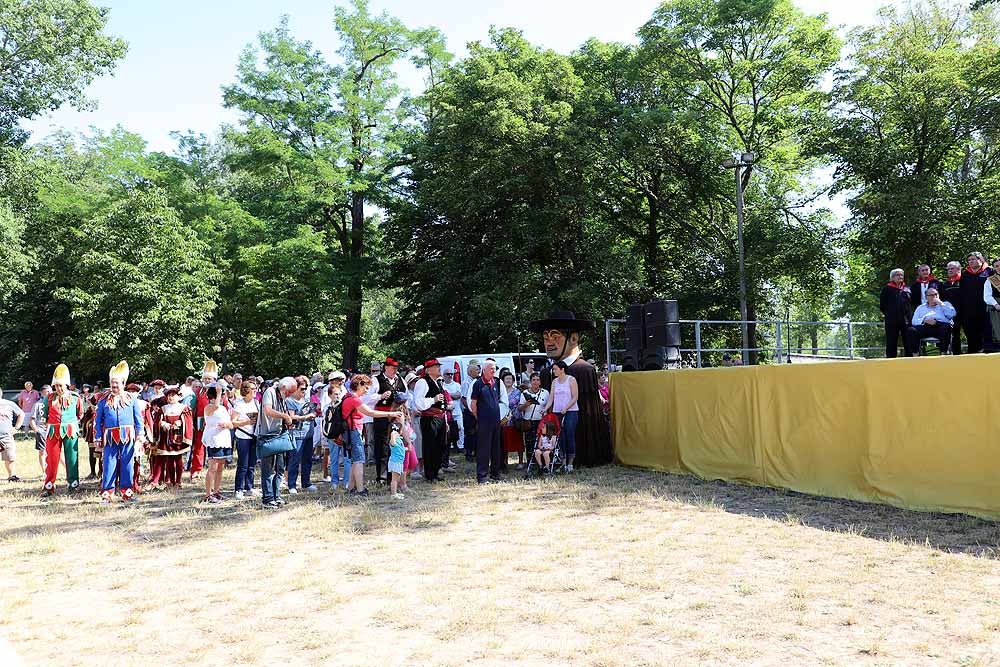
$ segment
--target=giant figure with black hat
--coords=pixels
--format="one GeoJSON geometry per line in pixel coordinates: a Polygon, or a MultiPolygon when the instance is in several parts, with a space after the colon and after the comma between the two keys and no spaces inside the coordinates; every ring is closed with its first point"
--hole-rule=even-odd
{"type": "Polygon", "coordinates": [[[576,452],[575,465],[580,466],[593,466],[611,463],[614,459],[605,415],[601,408],[596,368],[584,359],[580,344],[582,332],[593,330],[597,327],[593,321],[578,318],[571,311],[553,311],[546,319],[529,322],[529,330],[541,334],[544,350],[550,362],[541,371],[542,387],[551,391],[552,379],[551,365],[560,360],[567,364],[567,373],[576,379],[578,387],[579,422],[576,433],[576,452]]]}

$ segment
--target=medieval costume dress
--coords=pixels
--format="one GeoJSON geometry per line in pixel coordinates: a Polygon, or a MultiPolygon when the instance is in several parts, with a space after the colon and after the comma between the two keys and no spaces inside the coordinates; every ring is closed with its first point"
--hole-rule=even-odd
{"type": "Polygon", "coordinates": [[[172,487],[180,487],[183,473],[185,455],[190,451],[193,437],[193,413],[186,404],[178,403],[163,403],[159,409],[153,432],[155,440],[151,453],[151,466],[153,470],[154,483],[158,485],[162,482],[172,487]]]}
{"type": "MultiPolygon", "coordinates": [[[[564,351],[560,357],[568,366],[567,373],[577,380],[578,390],[579,421],[576,433],[576,453],[574,465],[586,467],[602,465],[613,462],[614,456],[610,440],[610,433],[599,395],[598,375],[595,367],[582,358],[582,353],[577,349],[564,351]]],[[[572,312],[558,311],[549,314],[548,319],[531,322],[528,329],[538,333],[548,330],[557,330],[564,333],[568,342],[571,333],[591,330],[596,327],[593,321],[577,319],[572,312]]],[[[542,388],[551,391],[552,377],[551,364],[541,371],[542,388]]]]}
{"type": "MultiPolygon", "coordinates": [[[[101,497],[103,502],[108,503],[116,491],[121,493],[123,500],[130,502],[135,502],[133,471],[134,457],[136,441],[144,438],[143,416],[138,402],[127,392],[122,389],[117,394],[113,392],[98,403],[95,420],[95,439],[103,443],[103,471],[101,497]]],[[[109,372],[112,381],[118,380],[123,387],[126,383],[129,370],[126,362],[122,361],[109,372]]]]}
{"type": "Polygon", "coordinates": [[[101,453],[98,449],[94,441],[94,422],[98,397],[95,393],[85,397],[80,397],[83,401],[83,414],[80,420],[81,437],[88,448],[88,456],[90,469],[90,473],[87,479],[95,479],[97,475],[96,469],[101,459],[101,453]]]}
{"type": "Polygon", "coordinates": [[[55,483],[61,456],[65,456],[67,480],[69,491],[74,494],[79,488],[78,453],[78,440],[80,432],[80,419],[83,414],[83,402],[78,394],[67,389],[71,384],[68,366],[59,363],[52,378],[53,387],[59,385],[63,386],[63,393],[54,392],[46,398],[45,414],[47,427],[45,444],[46,460],[43,497],[54,495],[55,483]]]}

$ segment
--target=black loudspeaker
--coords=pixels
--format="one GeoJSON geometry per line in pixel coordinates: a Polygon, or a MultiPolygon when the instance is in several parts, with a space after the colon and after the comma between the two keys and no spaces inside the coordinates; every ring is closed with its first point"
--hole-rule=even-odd
{"type": "Polygon", "coordinates": [[[660,300],[642,304],[633,304],[629,306],[625,325],[625,352],[622,365],[622,371],[652,370],[663,369],[669,366],[677,366],[680,362],[680,347],[681,343],[678,304],[676,300],[660,300]]]}
{"type": "MultiPolygon", "coordinates": [[[[675,300],[659,300],[646,303],[644,309],[644,323],[647,328],[663,324],[679,323],[679,315],[678,302],[675,300]]],[[[679,340],[674,344],[679,345],[679,340]]]]}
{"type": "Polygon", "coordinates": [[[623,371],[636,371],[642,369],[644,361],[643,355],[644,335],[643,327],[641,323],[637,326],[631,326],[627,324],[625,328],[625,353],[623,358],[622,367],[623,371]]]}
{"type": "Polygon", "coordinates": [[[642,370],[662,370],[669,367],[679,365],[681,358],[679,347],[673,346],[660,346],[653,348],[648,348],[643,360],[642,370]]]}
{"type": "Polygon", "coordinates": [[[680,351],[681,341],[678,302],[674,300],[660,300],[647,303],[644,309],[644,326],[645,330],[644,353],[642,368],[646,370],[654,370],[679,365],[681,356],[680,351]]]}

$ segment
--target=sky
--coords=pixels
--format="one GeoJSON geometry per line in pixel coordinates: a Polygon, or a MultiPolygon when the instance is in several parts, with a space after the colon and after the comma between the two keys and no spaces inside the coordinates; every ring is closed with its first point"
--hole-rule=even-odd
{"type": "MultiPolygon", "coordinates": [[[[96,110],[81,112],[68,107],[24,124],[36,141],[58,128],[87,133],[92,126],[107,131],[119,125],[146,138],[151,149],[172,152],[175,147],[170,132],[192,130],[214,136],[221,124],[236,122],[239,116],[222,106],[221,87],[234,82],[238,58],[244,47],[256,41],[258,33],[274,28],[283,14],[289,15],[291,32],[299,39],[309,39],[321,52],[332,55],[337,45],[332,23],[333,7],[346,1],[287,0],[95,0],[111,9],[108,32],[129,42],[128,54],[111,75],[96,80],[86,93],[98,104],[96,110]]],[[[519,28],[531,42],[568,54],[592,36],[604,41],[634,42],[637,29],[651,17],[660,0],[382,0],[370,0],[371,12],[387,11],[409,27],[437,26],[445,34],[450,52],[464,56],[467,42],[487,41],[490,26],[519,28]]],[[[795,0],[796,4],[810,14],[826,12],[832,24],[851,27],[872,22],[876,4],[867,0],[795,0]]],[[[416,72],[402,72],[404,85],[412,89],[421,84],[416,72]]]]}

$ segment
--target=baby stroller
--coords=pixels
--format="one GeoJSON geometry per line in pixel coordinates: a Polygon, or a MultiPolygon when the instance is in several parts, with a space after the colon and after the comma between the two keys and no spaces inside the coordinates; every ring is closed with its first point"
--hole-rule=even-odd
{"type": "MultiPolygon", "coordinates": [[[[552,473],[557,472],[562,470],[564,465],[561,450],[562,444],[560,440],[556,448],[552,450],[549,465],[545,467],[544,471],[539,469],[539,465],[534,456],[534,452],[529,456],[525,472],[525,478],[529,478],[534,473],[545,472],[552,473]]],[[[558,439],[561,433],[561,420],[559,416],[553,413],[548,413],[540,421],[536,430],[534,447],[538,449],[547,424],[553,424],[555,432],[554,436],[558,439]]]]}

